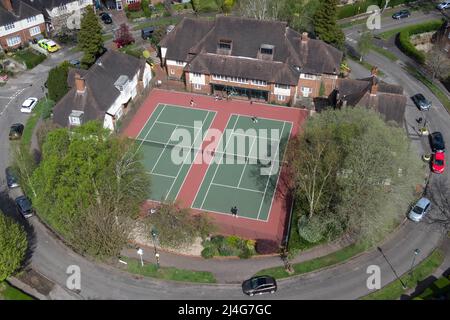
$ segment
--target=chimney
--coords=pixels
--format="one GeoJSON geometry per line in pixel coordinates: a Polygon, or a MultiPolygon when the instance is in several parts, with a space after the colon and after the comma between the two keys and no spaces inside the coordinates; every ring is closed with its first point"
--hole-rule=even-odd
{"type": "Polygon", "coordinates": [[[303,32],[301,36],[301,39],[302,43],[306,43],[309,39],[308,33],[307,32],[303,32]]]}
{"type": "Polygon", "coordinates": [[[373,81],[371,82],[370,95],[376,95],[378,91],[378,81],[373,81]]]}
{"type": "Polygon", "coordinates": [[[7,11],[12,12],[13,10],[11,2],[11,0],[1,0],[1,1],[3,5],[7,11]]]}
{"type": "Polygon", "coordinates": [[[371,76],[377,76],[378,74],[378,67],[374,66],[371,68],[371,76]]]}
{"type": "Polygon", "coordinates": [[[75,75],[75,84],[77,92],[77,93],[81,94],[85,92],[86,88],[85,81],[77,72],[75,75]]]}

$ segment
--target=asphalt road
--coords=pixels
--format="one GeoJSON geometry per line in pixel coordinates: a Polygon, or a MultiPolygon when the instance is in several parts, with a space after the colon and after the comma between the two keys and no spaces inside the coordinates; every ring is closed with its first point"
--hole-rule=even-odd
{"type": "MultiPolygon", "coordinates": [[[[68,276],[66,272],[68,265],[78,265],[81,270],[81,291],[73,295],[74,298],[89,299],[251,299],[243,295],[239,285],[198,285],[156,280],[133,276],[102,264],[95,264],[74,253],[56,240],[34,216],[29,221],[33,225],[37,239],[31,262],[33,268],[60,285],[64,287],[68,276]]],[[[279,282],[278,294],[259,297],[265,299],[355,299],[370,292],[365,285],[368,277],[366,270],[369,265],[378,265],[381,270],[382,286],[393,280],[395,276],[390,266],[377,249],[357,257],[346,263],[332,268],[279,282]]],[[[7,133],[10,124],[19,121],[25,122],[26,117],[18,112],[18,104],[28,96],[43,97],[41,87],[51,66],[57,63],[55,58],[45,62],[30,73],[25,74],[0,89],[0,107],[3,112],[0,116],[0,176],[4,176],[4,168],[9,161],[7,133]]],[[[440,242],[441,234],[433,227],[424,223],[413,223],[405,220],[405,225],[381,246],[390,263],[399,275],[409,271],[414,249],[419,248],[421,252],[416,261],[420,261],[440,242]]],[[[443,131],[445,139],[450,142],[450,116],[424,86],[405,74],[400,66],[376,55],[369,54],[367,59],[372,63],[380,66],[387,76],[386,81],[396,82],[403,85],[407,94],[411,94],[421,91],[433,100],[434,108],[427,114],[431,127],[443,131]]],[[[426,140],[416,137],[411,127],[414,123],[414,119],[421,113],[410,103],[407,109],[405,117],[410,126],[408,130],[414,140],[420,155],[427,147],[426,140]]],[[[448,180],[448,169],[445,175],[432,177],[432,183],[438,179],[448,180]]],[[[361,74],[365,71],[356,67],[354,71],[358,69],[361,74]]],[[[228,261],[224,261],[225,269],[228,261]]]]}

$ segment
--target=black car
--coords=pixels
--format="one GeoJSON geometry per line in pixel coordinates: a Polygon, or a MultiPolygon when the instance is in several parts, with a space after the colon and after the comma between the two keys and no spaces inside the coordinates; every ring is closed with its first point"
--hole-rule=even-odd
{"type": "Polygon", "coordinates": [[[75,59],[72,60],[71,61],[70,59],[69,64],[72,66],[76,68],[80,68],[81,66],[81,62],[79,60],[75,59]]]}
{"type": "Polygon", "coordinates": [[[420,110],[429,110],[431,107],[431,102],[426,99],[423,95],[419,93],[411,97],[411,98],[416,105],[420,110]]]}
{"type": "Polygon", "coordinates": [[[242,289],[245,294],[252,296],[256,294],[273,293],[277,292],[277,285],[276,281],[273,277],[267,276],[257,276],[244,281],[242,285],[242,289]]]}
{"type": "Polygon", "coordinates": [[[5,174],[8,188],[14,188],[19,186],[18,180],[14,171],[11,167],[7,167],[5,170],[5,174]]]}
{"type": "Polygon", "coordinates": [[[393,19],[399,19],[406,18],[410,16],[410,12],[407,10],[401,10],[401,11],[394,13],[392,16],[393,19]]]}
{"type": "Polygon", "coordinates": [[[26,218],[30,218],[33,214],[33,212],[34,212],[32,207],[31,202],[27,197],[22,195],[16,198],[15,201],[17,208],[18,212],[26,218]]]}
{"type": "Polygon", "coordinates": [[[107,13],[103,12],[104,13],[100,13],[100,17],[103,22],[103,23],[108,24],[112,24],[112,20],[111,16],[107,13]]]}
{"type": "Polygon", "coordinates": [[[24,125],[19,123],[15,123],[17,124],[13,124],[10,128],[9,136],[9,140],[13,140],[20,139],[23,133],[24,129],[24,125]]]}
{"type": "Polygon", "coordinates": [[[149,27],[141,29],[141,35],[142,39],[146,40],[147,39],[151,37],[152,37],[152,36],[154,32],[154,27],[149,27]]]}
{"type": "Polygon", "coordinates": [[[439,132],[433,132],[430,136],[430,142],[431,148],[433,152],[444,152],[445,150],[445,143],[442,134],[439,132]]]}

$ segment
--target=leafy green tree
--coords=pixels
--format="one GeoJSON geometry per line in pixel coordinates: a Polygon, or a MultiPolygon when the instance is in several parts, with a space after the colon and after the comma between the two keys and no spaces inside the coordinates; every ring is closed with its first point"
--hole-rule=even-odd
{"type": "Polygon", "coordinates": [[[316,10],[319,5],[319,1],[303,0],[280,0],[281,7],[280,18],[288,22],[289,26],[298,31],[305,31],[314,32],[313,17],[316,10]]]}
{"type": "Polygon", "coordinates": [[[320,0],[320,3],[313,17],[314,23],[314,29],[317,36],[322,40],[339,48],[343,47],[345,41],[345,37],[343,32],[337,23],[337,0],[320,0]]]}
{"type": "Polygon", "coordinates": [[[142,0],[141,3],[141,7],[144,13],[145,17],[150,18],[152,14],[152,11],[149,6],[150,1],[148,0],[142,0]]]}
{"type": "Polygon", "coordinates": [[[31,153],[28,145],[18,143],[16,144],[12,144],[11,147],[12,165],[14,169],[18,176],[19,183],[26,194],[36,196],[36,190],[33,183],[32,177],[33,173],[36,168],[36,162],[31,153]]]}
{"type": "Polygon", "coordinates": [[[92,6],[88,6],[81,20],[81,26],[80,30],[78,34],[78,44],[79,48],[83,51],[84,55],[81,62],[82,62],[83,66],[88,67],[94,63],[97,55],[100,53],[103,47],[102,28],[99,22],[98,18],[94,12],[92,6]]]}
{"type": "Polygon", "coordinates": [[[140,153],[136,152],[135,146],[132,142],[112,135],[97,122],[89,122],[70,131],[65,128],[55,130],[47,134],[42,147],[42,160],[33,174],[31,182],[36,191],[33,202],[41,217],[60,233],[81,252],[97,256],[102,258],[116,254],[130,234],[130,222],[138,216],[140,204],[145,200],[150,188],[149,179],[140,160],[140,153]]]}
{"type": "Polygon", "coordinates": [[[366,31],[361,34],[357,44],[358,50],[361,56],[360,57],[360,61],[362,61],[364,57],[370,50],[373,44],[373,35],[370,31],[366,31]]]}
{"type": "Polygon", "coordinates": [[[49,99],[56,103],[69,91],[69,87],[67,81],[68,73],[70,65],[68,61],[64,61],[63,63],[57,66],[50,70],[48,76],[47,80],[48,94],[49,99]]]}
{"type": "Polygon", "coordinates": [[[193,215],[190,209],[181,207],[176,203],[161,203],[154,213],[151,213],[146,220],[149,234],[152,228],[156,228],[161,245],[172,248],[179,248],[191,245],[197,236],[205,237],[215,229],[206,215],[193,215]]]}
{"type": "Polygon", "coordinates": [[[14,222],[11,218],[7,217],[0,210],[0,282],[4,280],[13,273],[18,270],[24,260],[28,244],[26,234],[22,226],[14,222]]]}

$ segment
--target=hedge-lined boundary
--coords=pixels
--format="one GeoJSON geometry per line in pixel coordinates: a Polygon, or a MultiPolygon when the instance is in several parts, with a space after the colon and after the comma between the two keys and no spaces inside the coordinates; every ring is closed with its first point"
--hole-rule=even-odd
{"type": "MultiPolygon", "coordinates": [[[[363,0],[356,3],[337,7],[337,11],[338,19],[342,19],[354,16],[360,14],[366,13],[367,9],[370,5],[376,5],[383,9],[385,4],[385,0],[363,0]]],[[[387,7],[390,8],[403,4],[411,3],[417,0],[391,0],[387,7]]]]}
{"type": "Polygon", "coordinates": [[[399,47],[404,53],[418,62],[424,65],[426,57],[424,53],[416,49],[412,43],[411,44],[410,37],[413,35],[432,31],[436,30],[440,28],[443,22],[440,20],[434,20],[428,22],[408,27],[402,29],[398,35],[398,39],[399,47]]]}

